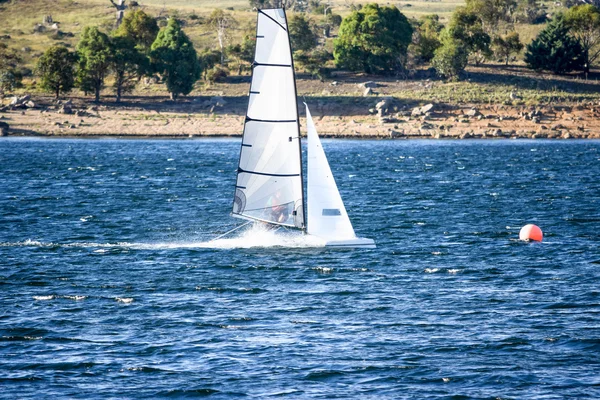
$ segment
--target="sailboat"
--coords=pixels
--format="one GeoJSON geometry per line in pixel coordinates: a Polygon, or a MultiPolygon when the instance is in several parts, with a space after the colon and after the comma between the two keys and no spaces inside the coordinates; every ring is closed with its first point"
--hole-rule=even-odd
{"type": "Polygon", "coordinates": [[[375,248],[374,240],[356,236],[342,200],[308,108],[306,104],[307,134],[307,196],[305,205],[300,129],[294,68],[285,12],[283,8],[258,10],[255,52],[247,112],[245,120],[237,173],[232,215],[239,218],[301,230],[306,234],[319,238],[325,246],[338,247],[358,247],[375,248]]]}

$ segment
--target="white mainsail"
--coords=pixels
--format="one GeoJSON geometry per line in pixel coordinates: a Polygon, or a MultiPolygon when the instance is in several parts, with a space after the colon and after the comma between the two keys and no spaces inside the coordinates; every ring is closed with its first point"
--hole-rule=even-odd
{"type": "Polygon", "coordinates": [[[233,216],[304,229],[303,185],[301,169],[301,151],[294,71],[285,13],[283,9],[258,10],[256,45],[248,107],[241,147],[233,209],[233,216]]]}
{"type": "Polygon", "coordinates": [[[308,228],[308,233],[327,240],[346,240],[356,238],[355,233],[345,208],[315,127],[308,107],[305,102],[307,125],[307,166],[308,172],[307,176],[308,228]]]}

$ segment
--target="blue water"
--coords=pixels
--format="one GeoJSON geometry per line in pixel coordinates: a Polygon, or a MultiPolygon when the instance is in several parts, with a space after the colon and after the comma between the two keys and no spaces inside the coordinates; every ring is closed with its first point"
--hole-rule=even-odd
{"type": "Polygon", "coordinates": [[[324,146],[357,234],[377,240],[377,249],[343,250],[303,247],[307,243],[284,232],[245,231],[215,243],[207,241],[241,223],[229,217],[240,140],[48,140],[0,139],[0,398],[153,398],[208,397],[217,399],[244,398],[383,398],[528,399],[600,398],[600,141],[324,141],[324,146]],[[546,234],[543,243],[518,242],[519,228],[528,223],[538,224],[546,234]]]}

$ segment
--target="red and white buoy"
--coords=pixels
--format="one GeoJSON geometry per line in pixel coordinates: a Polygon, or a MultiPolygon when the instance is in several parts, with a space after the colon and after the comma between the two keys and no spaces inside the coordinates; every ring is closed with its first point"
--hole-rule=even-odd
{"type": "Polygon", "coordinates": [[[521,228],[519,235],[520,240],[529,241],[531,240],[541,242],[543,238],[543,234],[541,229],[537,226],[533,224],[529,224],[521,228]]]}

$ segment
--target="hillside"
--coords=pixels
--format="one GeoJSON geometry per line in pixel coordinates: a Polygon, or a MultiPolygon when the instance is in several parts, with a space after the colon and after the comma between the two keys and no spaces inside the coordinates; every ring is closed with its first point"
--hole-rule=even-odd
{"type": "MultiPolygon", "coordinates": [[[[596,127],[597,109],[600,104],[600,85],[594,70],[587,81],[576,75],[557,76],[532,72],[518,63],[510,66],[489,63],[483,66],[468,66],[464,80],[457,82],[444,82],[428,69],[415,69],[404,79],[337,72],[323,82],[298,73],[298,94],[312,105],[322,133],[334,136],[405,137],[600,137],[600,129],[596,127]],[[393,98],[386,115],[378,115],[375,105],[388,97],[393,98]],[[432,103],[434,109],[426,115],[412,115],[412,109],[432,103]],[[375,81],[377,86],[370,95],[364,97],[361,83],[375,81]]],[[[245,109],[249,75],[232,75],[223,82],[210,85],[200,82],[188,97],[177,103],[168,102],[166,89],[161,84],[141,83],[122,105],[113,103],[113,90],[108,83],[100,106],[92,105],[89,99],[76,90],[69,95],[82,116],[58,114],[59,107],[51,99],[37,90],[34,76],[25,77],[25,87],[17,92],[33,94],[34,109],[5,110],[3,119],[9,122],[15,134],[81,135],[104,135],[108,134],[186,136],[203,135],[239,135],[245,109]],[[212,98],[223,98],[224,107],[213,107],[212,98]]],[[[13,0],[0,4],[0,35],[8,45],[21,50],[26,67],[32,69],[39,55],[54,43],[62,43],[74,49],[83,26],[97,25],[108,31],[114,27],[115,11],[108,0],[75,1],[71,0],[13,0]],[[52,15],[52,24],[45,23],[45,32],[34,32],[34,27],[48,15],[52,15]]],[[[184,21],[184,29],[198,49],[216,46],[216,35],[202,22],[213,9],[213,2],[173,0],[165,8],[163,0],[148,0],[140,3],[147,13],[158,17],[175,16],[184,21]]],[[[254,29],[255,14],[244,0],[227,0],[219,4],[235,16],[238,23],[229,36],[229,41],[235,43],[247,32],[254,29]]],[[[435,12],[447,16],[460,2],[396,2],[408,16],[435,12]]],[[[523,42],[531,40],[542,26],[527,26],[522,30],[523,42]]],[[[349,12],[349,1],[333,1],[333,11],[343,15],[349,12]]]]}

